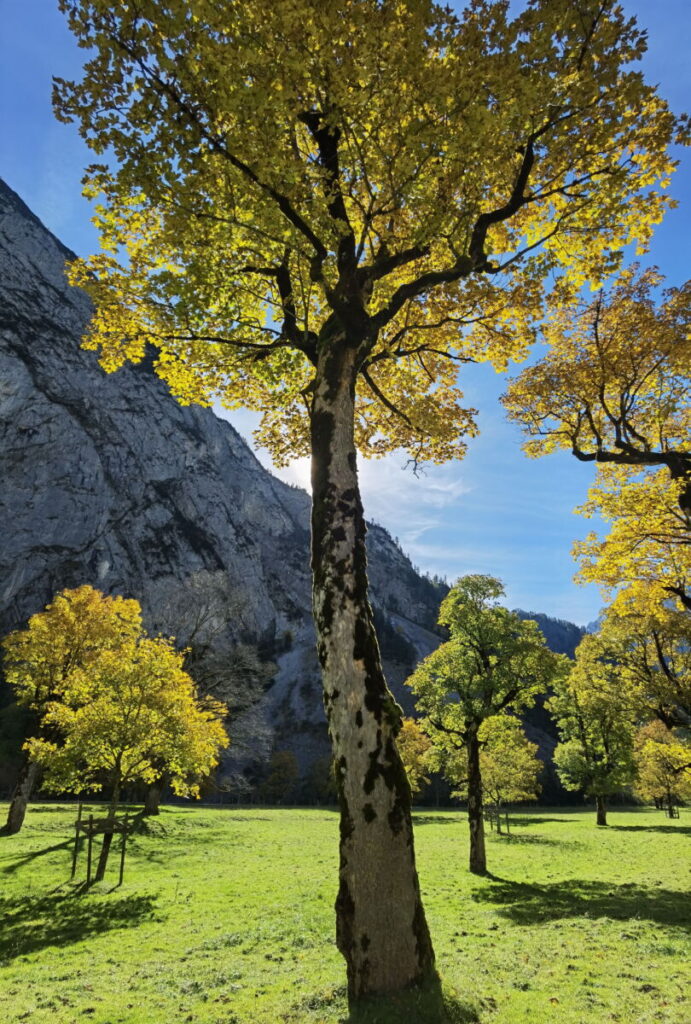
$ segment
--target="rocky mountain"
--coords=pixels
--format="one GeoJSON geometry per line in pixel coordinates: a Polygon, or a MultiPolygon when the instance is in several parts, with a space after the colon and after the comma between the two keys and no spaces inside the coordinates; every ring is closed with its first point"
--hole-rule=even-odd
{"type": "Polygon", "coordinates": [[[530,619],[536,621],[546,640],[548,647],[556,653],[566,654],[572,659],[575,655],[575,650],[587,630],[569,621],[551,617],[546,614],[516,609],[516,613],[523,619],[530,619]]]}
{"type": "MultiPolygon", "coordinates": [[[[107,375],[79,342],[91,312],[88,298],[65,282],[64,265],[73,255],[44,227],[12,190],[0,183],[0,636],[22,625],[60,589],[88,583],[104,591],[136,597],[143,603],[148,629],[165,631],[193,647],[193,670],[202,684],[230,702],[232,746],[224,771],[226,779],[261,770],[272,749],[293,749],[303,770],[327,749],[310,606],[308,495],[277,480],[261,466],[234,428],[203,407],[180,407],[146,363],[107,375]]],[[[372,526],[368,538],[372,592],[389,679],[401,702],[410,704],[400,685],[418,659],[438,643],[434,630],[440,587],[419,576],[383,528],[372,526]]]]}

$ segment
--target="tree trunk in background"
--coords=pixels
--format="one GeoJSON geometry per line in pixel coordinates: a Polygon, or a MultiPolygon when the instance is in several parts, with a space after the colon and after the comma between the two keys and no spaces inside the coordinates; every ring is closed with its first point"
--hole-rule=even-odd
{"type": "Polygon", "coordinates": [[[336,905],[338,946],[347,963],[348,993],[351,1006],[367,995],[394,992],[435,979],[434,956],[421,899],[414,857],[410,787],[394,741],[403,715],[385,683],[368,597],[364,519],[359,490],[354,439],[355,349],[339,344],[322,346],[311,415],[312,469],[312,545],[313,605],[319,658],[322,669],[325,709],[333,748],[340,803],[340,882],[336,905]]]}
{"type": "Polygon", "coordinates": [[[474,724],[467,728],[468,796],[468,816],[470,832],[470,846],[469,867],[471,872],[477,874],[486,874],[485,838],[484,833],[482,783],[480,764],[480,745],[478,737],[478,726],[474,724]]]}
{"type": "Polygon", "coordinates": [[[597,826],[606,826],[607,824],[606,808],[605,797],[598,795],[596,798],[597,822],[597,826]]]}
{"type": "Polygon", "coordinates": [[[144,816],[158,816],[160,813],[160,802],[163,789],[166,783],[165,777],[161,778],[150,784],[147,790],[144,805],[144,816]]]}
{"type": "Polygon", "coordinates": [[[17,782],[14,789],[9,808],[6,825],[2,831],[7,835],[17,834],[21,829],[25,818],[27,806],[39,776],[39,766],[31,761],[24,754],[24,759],[17,782]]]}
{"type": "MultiPolygon", "coordinates": [[[[97,868],[94,881],[98,882],[103,880],[106,869],[113,837],[113,828],[106,826],[106,830],[104,834],[97,868]]],[[[114,821],[120,794],[120,787],[117,783],[114,787],[108,814],[109,823],[114,821]]]]}

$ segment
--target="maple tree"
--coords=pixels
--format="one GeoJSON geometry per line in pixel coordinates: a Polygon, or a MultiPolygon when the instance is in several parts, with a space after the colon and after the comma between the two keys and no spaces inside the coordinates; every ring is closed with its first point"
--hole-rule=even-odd
{"type": "Polygon", "coordinates": [[[675,599],[689,613],[691,591],[691,549],[688,512],[682,508],[683,494],[688,482],[674,479],[664,467],[646,472],[641,478],[631,478],[630,473],[613,472],[610,468],[598,471],[598,481],[590,488],[588,500],[580,510],[587,517],[600,516],[610,527],[604,538],[592,531],[585,540],[574,543],[574,554],[581,564],[576,579],[601,584],[607,598],[623,610],[655,614],[675,599]]]}
{"type": "Polygon", "coordinates": [[[535,799],[540,789],[538,778],[543,766],[537,755],[538,746],[528,740],[519,719],[511,715],[501,715],[485,719],[478,734],[481,742],[480,762],[483,790],[494,806],[497,816],[497,831],[501,832],[500,808],[505,804],[535,799]]]}
{"type": "Polygon", "coordinates": [[[653,611],[639,611],[637,606],[628,609],[619,602],[607,610],[596,633],[585,636],[578,647],[578,661],[592,676],[606,681],[612,676],[613,694],[634,722],[654,716],[668,727],[691,727],[691,624],[688,613],[668,606],[656,606],[653,611]]]}
{"type": "Polygon", "coordinates": [[[429,767],[429,759],[432,743],[415,719],[405,718],[402,722],[400,731],[397,736],[397,746],[404,765],[412,796],[417,796],[429,782],[427,774],[429,767]]]}
{"type": "Polygon", "coordinates": [[[522,424],[529,438],[524,448],[529,456],[543,455],[560,448],[570,449],[579,460],[595,462],[601,470],[584,509],[585,515],[601,514],[612,528],[604,540],[593,533],[575,548],[582,561],[580,578],[602,583],[611,590],[626,583],[626,602],[649,608],[673,597],[691,609],[691,564],[689,560],[691,520],[691,340],[689,325],[691,283],[667,290],[657,304],[655,295],[663,280],[655,269],[627,268],[609,293],[601,291],[592,299],[558,296],[542,330],[549,352],[535,364],[523,370],[511,384],[503,400],[511,418],[522,424]]]}
{"type": "Polygon", "coordinates": [[[636,720],[635,709],[623,699],[619,667],[615,662],[597,657],[592,658],[587,636],[577,649],[575,663],[570,672],[555,681],[555,694],[545,704],[557,722],[561,738],[554,752],[554,762],[561,782],[568,790],[581,791],[595,797],[597,825],[607,826],[607,797],[630,784],[635,774],[633,758],[633,738],[636,720]]]}
{"type": "Polygon", "coordinates": [[[456,369],[466,359],[489,359],[499,368],[523,354],[547,274],[597,280],[617,263],[619,249],[634,237],[644,245],[668,203],[663,192],[673,166],[666,147],[687,130],[629,64],[642,56],[645,37],[612,0],[533,0],[513,19],[504,0],[474,0],[458,15],[427,0],[287,0],[210,4],[204,0],[141,0],[116,6],[104,0],[59,0],[73,33],[88,53],[82,82],[55,81],[55,108],[60,119],[77,122],[91,149],[114,160],[89,168],[86,193],[97,198],[102,252],[72,267],[71,279],[92,294],[96,308],[88,340],[109,371],[157,346],[157,370],[182,402],[208,402],[217,394],[228,407],[246,406],[263,413],[258,436],[279,463],[308,452],[312,455],[314,616],[342,811],[337,943],[347,962],[349,1000],[434,979],[434,957],[419,893],[406,777],[395,743],[402,717],[384,681],[367,594],[365,530],[355,458],[405,448],[414,460],[458,457],[475,429],[472,410],[464,408],[456,369]]]}
{"type": "Polygon", "coordinates": [[[666,807],[668,815],[672,817],[674,805],[691,800],[691,744],[681,736],[665,726],[661,721],[647,723],[638,731],[635,738],[635,759],[637,775],[633,790],[643,799],[661,804],[666,807]]]}
{"type": "Polygon", "coordinates": [[[450,638],[420,663],[407,682],[415,694],[417,708],[423,715],[422,726],[435,747],[457,764],[459,752],[465,751],[465,783],[470,831],[470,870],[478,875],[486,872],[480,730],[486,720],[503,712],[525,708],[560,675],[566,671],[566,658],[547,649],[542,633],[534,621],[522,619],[497,603],[504,591],[500,581],[490,576],[468,575],[457,581],[442,602],[438,622],[449,629],[450,638]]]}
{"type": "MultiPolygon", "coordinates": [[[[30,709],[33,718],[32,729],[36,730],[49,703],[61,696],[70,673],[79,667],[88,671],[104,650],[118,650],[124,642],[139,637],[143,631],[140,605],[137,601],[116,596],[107,596],[88,585],[63,590],[40,612],[31,617],[25,629],[12,632],[2,642],[5,679],[13,690],[18,703],[30,709]]],[[[23,762],[10,805],[5,830],[7,834],[15,834],[21,830],[30,796],[38,775],[38,766],[27,757],[23,762]]]]}
{"type": "MultiPolygon", "coordinates": [[[[114,819],[123,786],[136,782],[152,783],[164,772],[177,795],[198,795],[200,779],[208,775],[218,761],[219,752],[229,743],[222,721],[228,708],[211,698],[199,699],[192,678],[183,669],[184,652],[175,651],[172,639],[139,637],[121,644],[115,649],[102,649],[88,665],[77,664],[63,680],[59,692],[43,708],[43,734],[27,741],[28,756],[44,770],[44,788],[60,792],[80,792],[108,788],[112,792],[108,818],[114,819]]],[[[104,877],[113,834],[112,828],[106,827],[95,880],[104,877]]]]}

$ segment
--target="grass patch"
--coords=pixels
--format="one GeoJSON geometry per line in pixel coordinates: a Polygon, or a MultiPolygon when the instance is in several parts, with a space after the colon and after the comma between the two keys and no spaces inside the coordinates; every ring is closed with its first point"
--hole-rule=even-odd
{"type": "Polygon", "coordinates": [[[687,819],[669,823],[655,811],[610,812],[611,827],[596,829],[593,813],[540,811],[519,815],[511,838],[488,835],[489,876],[480,879],[467,872],[467,826],[461,813],[424,811],[416,816],[416,840],[422,888],[443,984],[442,990],[366,1005],[356,1017],[348,1015],[342,961],[335,947],[333,903],[336,889],[338,818],[327,810],[247,810],[167,808],[130,842],[124,886],[117,888],[117,840],[106,881],[85,894],[80,883],[70,883],[72,806],[42,805],[31,808],[21,835],[0,838],[0,986],[3,1021],[64,1024],[88,1020],[104,1024],[425,1024],[443,1020],[453,1024],[602,1024],[606,1022],[687,1024],[691,919],[687,819]]]}

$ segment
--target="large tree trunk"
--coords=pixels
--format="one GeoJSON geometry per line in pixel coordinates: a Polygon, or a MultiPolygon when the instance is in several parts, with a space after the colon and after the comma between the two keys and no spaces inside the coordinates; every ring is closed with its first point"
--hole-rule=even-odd
{"type": "Polygon", "coordinates": [[[423,909],[415,864],[409,784],[394,741],[403,715],[385,684],[367,591],[365,525],[358,484],[354,438],[355,351],[349,347],[334,345],[322,348],[311,417],[313,507],[312,526],[313,607],[329,731],[333,747],[340,802],[340,884],[336,903],[338,947],[347,962],[348,994],[352,1006],[364,996],[398,991],[436,978],[433,950],[423,909]]]}
{"type": "Polygon", "coordinates": [[[600,826],[606,826],[607,824],[606,804],[604,796],[598,795],[596,797],[597,825],[600,826]]]}
{"type": "Polygon", "coordinates": [[[483,810],[483,803],[482,782],[480,764],[480,745],[477,726],[473,725],[467,729],[468,799],[468,817],[470,833],[470,844],[469,867],[471,872],[477,874],[486,874],[486,861],[483,810]]]}
{"type": "Polygon", "coordinates": [[[27,806],[39,776],[39,767],[24,754],[24,760],[20,769],[20,773],[10,803],[6,824],[3,830],[3,834],[10,835],[18,834],[21,829],[25,818],[27,806]]]}
{"type": "Polygon", "coordinates": [[[105,874],[114,832],[112,825],[114,821],[117,808],[119,802],[120,790],[120,785],[115,783],[108,814],[108,823],[105,830],[95,877],[96,882],[103,880],[105,874]]]}
{"type": "Polygon", "coordinates": [[[160,802],[163,789],[166,783],[165,777],[162,777],[150,784],[147,790],[144,803],[144,816],[158,816],[160,813],[160,802]]]}

